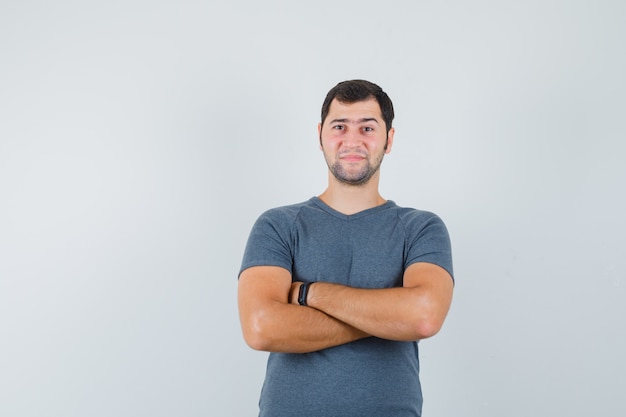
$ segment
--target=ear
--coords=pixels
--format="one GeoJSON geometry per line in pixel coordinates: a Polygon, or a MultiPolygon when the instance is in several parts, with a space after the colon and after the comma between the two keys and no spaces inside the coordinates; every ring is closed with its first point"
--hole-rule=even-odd
{"type": "Polygon", "coordinates": [[[320,123],[318,123],[317,130],[318,131],[319,145],[320,150],[324,150],[323,149],[321,138],[322,124],[320,123]]]}
{"type": "Polygon", "coordinates": [[[387,145],[386,147],[385,154],[389,154],[391,151],[394,139],[395,129],[396,128],[391,128],[388,133],[387,140],[387,145]]]}

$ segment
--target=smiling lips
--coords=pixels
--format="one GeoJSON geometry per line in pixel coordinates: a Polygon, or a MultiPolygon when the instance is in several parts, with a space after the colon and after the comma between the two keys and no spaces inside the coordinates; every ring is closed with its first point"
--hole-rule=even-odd
{"type": "Polygon", "coordinates": [[[349,153],[347,154],[339,155],[339,159],[343,160],[347,162],[358,162],[364,159],[366,159],[366,156],[362,154],[349,153]]]}

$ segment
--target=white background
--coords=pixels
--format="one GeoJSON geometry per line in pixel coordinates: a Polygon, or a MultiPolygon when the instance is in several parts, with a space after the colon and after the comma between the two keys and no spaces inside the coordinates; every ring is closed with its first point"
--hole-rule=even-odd
{"type": "Polygon", "coordinates": [[[623,393],[626,382],[626,221],[626,164],[626,4],[621,1],[313,1],[79,1],[3,0],[0,7],[0,416],[254,416],[267,354],[251,351],[241,338],[236,306],[237,273],[247,235],[258,214],[271,207],[302,201],[323,191],[327,171],[317,146],[316,125],[325,93],[340,80],[363,77],[381,85],[395,101],[397,134],[394,148],[383,164],[381,193],[401,205],[436,211],[447,223],[452,237],[457,285],[454,303],[442,333],[421,343],[425,417],[625,416],[623,393]]]}

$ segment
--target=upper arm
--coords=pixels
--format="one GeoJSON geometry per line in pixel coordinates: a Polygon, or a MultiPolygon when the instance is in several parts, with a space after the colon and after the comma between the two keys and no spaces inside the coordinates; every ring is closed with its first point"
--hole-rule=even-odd
{"type": "Polygon", "coordinates": [[[451,304],[453,292],[454,283],[450,273],[443,268],[435,264],[424,262],[419,262],[410,265],[405,271],[403,279],[403,286],[406,288],[411,288],[415,289],[416,299],[416,303],[419,303],[419,310],[425,316],[423,321],[428,328],[423,332],[432,335],[438,332],[442,326],[451,304]]]}
{"type": "Polygon", "coordinates": [[[430,286],[441,286],[449,289],[451,293],[454,284],[454,280],[448,271],[439,265],[427,262],[417,262],[410,265],[405,271],[403,277],[403,287],[430,286]]]}
{"type": "Polygon", "coordinates": [[[256,266],[244,270],[240,275],[238,283],[238,305],[241,324],[244,337],[249,344],[254,342],[251,340],[254,336],[260,325],[259,321],[266,315],[275,303],[279,303],[288,304],[288,298],[292,280],[290,272],[282,267],[272,266],[256,266]]]}
{"type": "Polygon", "coordinates": [[[252,305],[269,301],[276,301],[288,303],[288,294],[292,280],[290,272],[282,267],[274,266],[255,266],[242,271],[239,278],[238,287],[238,300],[240,307],[252,305]]]}

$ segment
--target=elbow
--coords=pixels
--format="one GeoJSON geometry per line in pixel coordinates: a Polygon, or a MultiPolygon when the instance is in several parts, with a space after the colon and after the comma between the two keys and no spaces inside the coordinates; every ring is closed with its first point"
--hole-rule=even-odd
{"type": "Polygon", "coordinates": [[[426,318],[417,322],[414,329],[415,335],[415,340],[426,339],[436,335],[440,330],[444,321],[433,318],[426,318]]]}
{"type": "Polygon", "coordinates": [[[441,329],[445,320],[447,309],[444,310],[433,305],[428,308],[422,309],[413,317],[417,318],[412,322],[412,330],[414,333],[414,340],[426,339],[436,335],[441,329]]]}
{"type": "Polygon", "coordinates": [[[269,345],[266,341],[261,338],[251,336],[247,335],[244,334],[244,339],[247,345],[252,349],[258,351],[270,351],[269,346],[269,345]]]}
{"type": "Polygon", "coordinates": [[[263,318],[263,314],[258,314],[249,319],[246,323],[242,323],[243,336],[247,345],[254,350],[261,351],[271,351],[272,341],[269,335],[273,334],[268,328],[268,323],[263,318]]]}
{"type": "Polygon", "coordinates": [[[261,334],[257,332],[251,331],[244,331],[244,339],[246,343],[251,349],[259,351],[270,351],[270,344],[268,340],[261,334]]]}
{"type": "MultiPolygon", "coordinates": [[[[416,341],[429,338],[437,334],[440,330],[442,326],[442,321],[432,317],[419,316],[414,319],[403,323],[401,326],[395,327],[394,332],[395,336],[387,337],[393,340],[406,341],[416,341]]],[[[383,334],[382,338],[387,338],[383,334]]]]}
{"type": "Polygon", "coordinates": [[[415,340],[427,339],[436,335],[441,330],[448,312],[450,303],[443,303],[427,298],[423,298],[419,304],[420,307],[415,310],[413,315],[414,319],[412,323],[412,331],[414,332],[415,340]]]}

